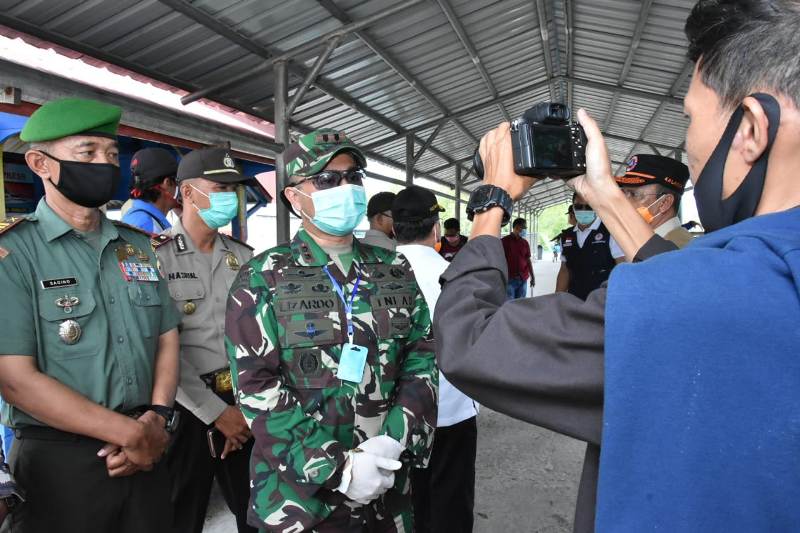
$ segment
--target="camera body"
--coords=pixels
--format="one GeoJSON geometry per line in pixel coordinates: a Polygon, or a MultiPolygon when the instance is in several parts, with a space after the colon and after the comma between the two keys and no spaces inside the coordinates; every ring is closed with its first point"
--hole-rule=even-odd
{"type": "MultiPolygon", "coordinates": [[[[536,105],[526,111],[521,118],[514,120],[510,127],[515,172],[520,175],[542,178],[568,179],[586,173],[585,147],[587,142],[583,128],[579,124],[570,121],[570,110],[565,104],[544,102],[536,105]]],[[[483,178],[483,164],[477,150],[473,161],[477,176],[483,178]]]]}

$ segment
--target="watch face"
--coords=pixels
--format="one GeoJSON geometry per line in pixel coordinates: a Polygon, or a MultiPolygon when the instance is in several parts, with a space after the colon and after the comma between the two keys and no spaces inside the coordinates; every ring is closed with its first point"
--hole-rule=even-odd
{"type": "Polygon", "coordinates": [[[485,203],[489,200],[492,191],[492,187],[481,186],[474,191],[471,196],[470,204],[477,206],[479,206],[485,203]]]}

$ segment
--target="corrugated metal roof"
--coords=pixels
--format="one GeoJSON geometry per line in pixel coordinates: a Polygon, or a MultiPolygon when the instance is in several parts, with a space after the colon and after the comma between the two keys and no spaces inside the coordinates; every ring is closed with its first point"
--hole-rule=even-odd
{"type": "MultiPolygon", "coordinates": [[[[695,0],[425,0],[343,37],[291,118],[294,128],[329,126],[346,130],[356,142],[369,146],[376,157],[403,167],[406,153],[404,134],[414,128],[418,150],[444,116],[450,119],[417,163],[417,173],[452,185],[455,174],[451,164],[461,162],[465,176],[478,138],[508,115],[513,119],[533,104],[550,98],[550,84],[555,97],[586,108],[613,137],[607,140],[612,159],[620,165],[632,152],[670,151],[681,148],[685,126],[679,97],[685,92],[691,70],[686,63],[683,24],[695,0]],[[544,32],[540,29],[539,12],[544,13],[544,32]],[[353,110],[354,101],[365,114],[353,110]]],[[[351,21],[360,21],[402,3],[397,0],[0,0],[0,23],[39,38],[121,66],[189,91],[207,89],[242,76],[239,82],[212,92],[206,97],[262,118],[272,118],[274,84],[270,58],[333,32],[351,21]]],[[[563,185],[549,180],[536,185],[526,203],[541,208],[564,199],[563,185]]],[[[296,57],[290,88],[302,81],[296,72],[310,69],[325,43],[296,57]]],[[[476,180],[470,177],[464,190],[474,188],[476,180]]]]}

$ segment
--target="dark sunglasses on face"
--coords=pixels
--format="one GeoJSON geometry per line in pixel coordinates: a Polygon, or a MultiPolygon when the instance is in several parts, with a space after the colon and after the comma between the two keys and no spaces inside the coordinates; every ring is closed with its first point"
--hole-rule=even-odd
{"type": "Polygon", "coordinates": [[[343,180],[352,185],[362,185],[365,174],[363,169],[352,169],[344,171],[330,170],[325,170],[312,176],[307,177],[291,184],[291,186],[296,186],[310,180],[318,190],[324,190],[339,186],[343,180]]]}
{"type": "Polygon", "coordinates": [[[573,204],[574,210],[592,210],[592,207],[588,204],[583,204],[575,203],[577,204],[573,204]]]}

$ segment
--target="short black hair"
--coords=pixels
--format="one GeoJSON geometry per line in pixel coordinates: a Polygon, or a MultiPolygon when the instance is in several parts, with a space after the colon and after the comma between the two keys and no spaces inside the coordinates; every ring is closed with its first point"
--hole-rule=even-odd
{"type": "Polygon", "coordinates": [[[163,176],[165,177],[157,178],[156,182],[151,186],[140,190],[139,199],[149,203],[155,203],[162,194],[160,190],[155,188],[158,184],[159,185],[163,184],[164,180],[169,179],[175,180],[175,176],[163,176]]]}
{"type": "Polygon", "coordinates": [[[406,244],[416,242],[425,238],[429,235],[435,224],[439,222],[438,214],[421,220],[411,221],[399,221],[395,219],[393,226],[396,239],[399,244],[406,244]]]}
{"type": "Polygon", "coordinates": [[[445,230],[455,230],[460,231],[460,222],[455,218],[450,218],[446,220],[445,221],[443,225],[445,230]]]}
{"type": "Polygon", "coordinates": [[[523,218],[518,218],[514,220],[512,224],[512,228],[516,228],[523,224],[527,226],[527,221],[523,218]]]}
{"type": "Polygon", "coordinates": [[[794,0],[701,0],[694,6],[685,26],[685,32],[689,42],[688,57],[698,63],[698,69],[703,82],[714,90],[720,98],[723,106],[728,109],[735,107],[746,97],[755,91],[768,89],[789,98],[795,106],[800,107],[800,12],[800,3],[794,0]]]}

